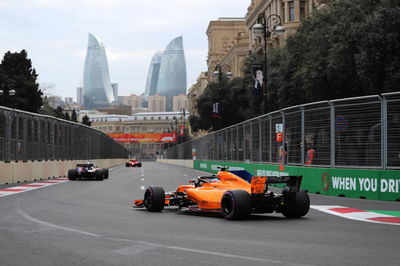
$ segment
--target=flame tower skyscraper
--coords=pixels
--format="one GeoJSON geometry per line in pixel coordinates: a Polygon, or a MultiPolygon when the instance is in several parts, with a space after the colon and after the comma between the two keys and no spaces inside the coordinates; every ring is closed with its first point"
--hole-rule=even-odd
{"type": "Polygon", "coordinates": [[[97,37],[89,33],[88,40],[88,45],[84,68],[83,87],[83,95],[84,105],[86,109],[92,109],[98,107],[103,107],[108,106],[115,101],[110,80],[110,78],[105,48],[103,42],[97,37]]]}
{"type": "Polygon", "coordinates": [[[145,96],[149,96],[158,95],[167,97],[166,107],[167,111],[172,111],[172,97],[177,96],[182,94],[186,95],[187,79],[185,55],[184,56],[183,41],[182,36],[179,36],[171,41],[163,52],[157,52],[153,57],[150,66],[147,79],[145,96]]]}

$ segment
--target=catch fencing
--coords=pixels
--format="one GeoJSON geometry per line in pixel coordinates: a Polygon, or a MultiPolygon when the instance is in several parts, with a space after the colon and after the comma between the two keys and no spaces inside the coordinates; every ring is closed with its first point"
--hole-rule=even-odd
{"type": "Polygon", "coordinates": [[[103,133],[84,125],[48,116],[31,113],[4,107],[0,107],[0,161],[21,161],[36,160],[40,161],[45,160],[75,160],[98,159],[128,158],[129,152],[121,145],[103,133]]]}
{"type": "Polygon", "coordinates": [[[190,159],[220,161],[255,162],[259,163],[326,167],[351,168],[400,169],[400,92],[319,102],[296,106],[269,113],[253,119],[234,125],[168,149],[164,151],[164,157],[171,159],[190,159]]]}

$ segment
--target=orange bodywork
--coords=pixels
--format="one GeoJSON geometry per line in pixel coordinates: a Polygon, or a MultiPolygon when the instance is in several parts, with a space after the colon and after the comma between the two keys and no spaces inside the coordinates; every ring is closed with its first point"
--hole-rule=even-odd
{"type": "Polygon", "coordinates": [[[221,200],[223,195],[225,191],[230,190],[238,189],[245,190],[249,193],[251,193],[251,184],[247,182],[241,178],[229,172],[225,171],[220,171],[216,176],[220,179],[217,182],[205,183],[200,187],[189,186],[181,186],[178,188],[185,187],[188,200],[189,199],[198,204],[198,209],[211,210],[221,209],[221,200]]]}
{"type": "MultiPolygon", "coordinates": [[[[266,190],[266,185],[268,177],[262,176],[252,176],[250,180],[246,181],[246,180],[231,172],[227,171],[219,171],[216,176],[209,177],[209,181],[205,182],[200,185],[180,185],[175,191],[165,194],[165,206],[177,205],[175,200],[179,194],[184,194],[186,199],[194,203],[197,207],[196,209],[207,211],[222,211],[221,202],[222,198],[225,192],[229,190],[244,190],[251,194],[263,194],[266,190]]],[[[144,200],[134,200],[134,207],[144,207],[144,200]]]]}

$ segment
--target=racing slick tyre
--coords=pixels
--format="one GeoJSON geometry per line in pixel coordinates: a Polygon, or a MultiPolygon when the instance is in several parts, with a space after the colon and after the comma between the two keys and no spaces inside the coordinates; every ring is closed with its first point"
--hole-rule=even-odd
{"type": "Polygon", "coordinates": [[[281,210],[282,214],[287,218],[299,218],[307,214],[309,210],[310,206],[310,200],[308,194],[305,190],[300,190],[297,192],[291,197],[288,196],[289,194],[287,189],[283,189],[282,193],[284,197],[285,203],[281,210]]]}
{"type": "Polygon", "coordinates": [[[150,186],[146,189],[144,197],[144,204],[147,211],[154,212],[159,212],[163,210],[164,209],[165,197],[165,193],[163,187],[150,186]]]}
{"type": "Polygon", "coordinates": [[[142,163],[138,163],[137,165],[138,167],[142,167],[142,163]]]}
{"type": "Polygon", "coordinates": [[[71,180],[76,180],[76,170],[74,169],[69,169],[68,172],[68,179],[71,180]]]}
{"type": "Polygon", "coordinates": [[[130,166],[130,163],[127,162],[126,164],[125,162],[125,166],[128,167],[130,166]]]}
{"type": "Polygon", "coordinates": [[[102,170],[97,170],[95,174],[95,176],[96,180],[101,181],[103,181],[104,177],[104,174],[102,170]]]}
{"type": "Polygon", "coordinates": [[[104,175],[104,179],[108,179],[109,175],[109,171],[108,168],[104,168],[103,171],[104,175]]]}
{"type": "Polygon", "coordinates": [[[243,190],[231,190],[224,193],[221,201],[222,211],[224,218],[228,220],[240,220],[248,218],[250,216],[252,208],[252,204],[250,195],[247,191],[243,190]]]}

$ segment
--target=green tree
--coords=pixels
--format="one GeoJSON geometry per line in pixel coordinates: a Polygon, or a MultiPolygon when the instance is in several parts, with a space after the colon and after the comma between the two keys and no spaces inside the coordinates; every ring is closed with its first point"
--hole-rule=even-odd
{"type": "Polygon", "coordinates": [[[71,120],[71,118],[68,112],[65,112],[64,117],[65,120],[71,120]]]}
{"type": "Polygon", "coordinates": [[[284,58],[279,69],[282,74],[279,83],[279,108],[300,103],[373,94],[394,91],[398,91],[398,86],[400,79],[400,20],[400,2],[391,0],[336,0],[320,11],[314,11],[312,16],[302,22],[302,26],[288,40],[283,52],[284,58]]]}
{"type": "Polygon", "coordinates": [[[52,109],[54,110],[54,116],[61,119],[65,119],[65,116],[63,110],[59,105],[56,109],[52,109]]]}
{"type": "Polygon", "coordinates": [[[32,112],[39,112],[42,105],[42,92],[39,88],[39,84],[36,82],[37,78],[36,70],[32,66],[32,62],[27,56],[27,52],[23,49],[20,53],[16,52],[15,53],[7,52],[2,59],[0,66],[0,88],[6,93],[0,99],[0,105],[5,105],[14,108],[32,112]],[[15,96],[8,96],[8,90],[15,90],[15,96]]]}
{"type": "Polygon", "coordinates": [[[77,116],[76,111],[74,108],[71,115],[71,121],[76,122],[77,122],[77,116]]]}
{"type": "Polygon", "coordinates": [[[86,114],[83,118],[82,116],[82,124],[89,126],[91,126],[91,121],[90,123],[89,118],[86,114]]]}

